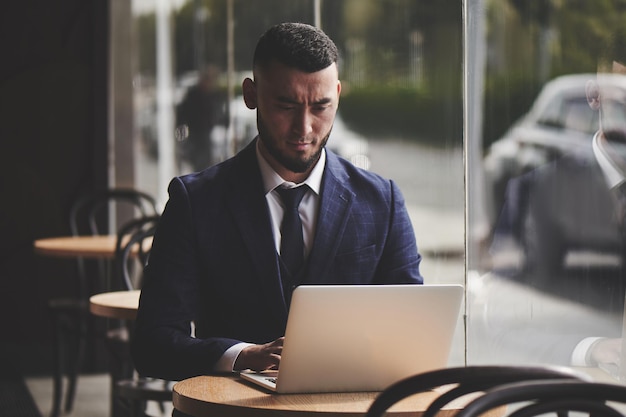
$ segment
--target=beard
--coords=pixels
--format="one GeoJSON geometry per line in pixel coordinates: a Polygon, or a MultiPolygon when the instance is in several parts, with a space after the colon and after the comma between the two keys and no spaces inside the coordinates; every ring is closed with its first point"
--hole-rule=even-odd
{"type": "Polygon", "coordinates": [[[268,152],[275,160],[290,171],[297,173],[302,173],[306,172],[317,163],[320,158],[323,149],[326,145],[330,135],[332,128],[329,131],[318,144],[318,147],[312,155],[308,157],[291,156],[282,151],[277,145],[277,139],[273,136],[272,136],[263,120],[257,115],[257,124],[260,138],[268,152]]]}

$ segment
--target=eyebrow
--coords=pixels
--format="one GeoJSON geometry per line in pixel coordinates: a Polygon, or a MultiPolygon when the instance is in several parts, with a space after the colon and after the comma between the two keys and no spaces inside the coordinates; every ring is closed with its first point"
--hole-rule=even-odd
{"type": "MultiPolygon", "coordinates": [[[[301,103],[288,97],[284,96],[277,96],[277,101],[285,103],[296,104],[301,104],[301,103]]],[[[327,97],[326,97],[311,103],[314,105],[320,105],[332,103],[332,99],[327,97]]]]}

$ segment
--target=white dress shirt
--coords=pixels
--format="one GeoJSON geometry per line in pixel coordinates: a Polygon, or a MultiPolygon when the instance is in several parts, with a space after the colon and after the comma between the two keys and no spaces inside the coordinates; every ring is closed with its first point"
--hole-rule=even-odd
{"type": "MultiPolygon", "coordinates": [[[[303,239],[306,259],[311,250],[314,239],[319,209],[321,184],[326,161],[326,152],[323,148],[320,159],[314,167],[308,178],[302,184],[296,184],[285,180],[277,174],[261,154],[257,143],[256,152],[264,186],[264,190],[270,214],[274,239],[277,253],[280,253],[281,236],[280,227],[284,212],[284,207],[281,199],[275,189],[283,185],[288,188],[306,184],[310,189],[305,195],[300,203],[299,210],[303,228],[303,239]]],[[[237,358],[243,349],[252,344],[243,342],[234,345],[227,349],[215,365],[215,372],[232,372],[237,358]]]]}
{"type": "MultiPolygon", "coordinates": [[[[609,152],[602,146],[602,141],[606,140],[602,135],[602,131],[598,131],[593,137],[592,146],[594,156],[602,171],[608,187],[611,190],[626,180],[623,172],[619,168],[611,159],[609,152]]],[[[602,339],[601,337],[587,337],[578,343],[573,352],[571,358],[571,366],[597,366],[591,362],[590,357],[590,353],[595,343],[602,339]]]]}

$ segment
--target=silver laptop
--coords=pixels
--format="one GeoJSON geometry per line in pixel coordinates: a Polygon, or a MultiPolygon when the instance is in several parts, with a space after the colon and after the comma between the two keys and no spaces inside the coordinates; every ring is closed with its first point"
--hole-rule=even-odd
{"type": "Polygon", "coordinates": [[[327,286],[300,286],[294,290],[289,313],[279,371],[260,372],[240,372],[241,377],[277,393],[306,393],[380,391],[403,378],[426,371],[446,367],[463,297],[463,287],[459,285],[331,285],[327,286]]]}

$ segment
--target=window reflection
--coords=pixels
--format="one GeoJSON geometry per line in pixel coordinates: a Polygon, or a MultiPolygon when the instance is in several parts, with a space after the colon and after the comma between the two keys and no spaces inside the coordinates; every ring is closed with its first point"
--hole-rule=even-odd
{"type": "MultiPolygon", "coordinates": [[[[589,107],[586,84],[597,75],[599,51],[611,44],[623,52],[625,9],[618,0],[604,2],[502,1],[478,0],[460,1],[290,0],[159,0],[168,4],[170,22],[172,115],[205,67],[218,68],[217,88],[226,98],[228,122],[211,135],[213,150],[207,166],[231,155],[255,135],[254,116],[239,99],[239,83],[250,71],[249,59],[258,35],[272,23],[287,20],[318,22],[342,49],[341,77],[343,85],[339,119],[331,142],[340,147],[339,135],[354,144],[338,152],[370,169],[398,181],[405,195],[424,259],[426,282],[464,282],[464,239],[468,241],[468,334],[467,357],[469,363],[548,363],[571,364],[575,346],[591,337],[621,338],[623,329],[624,301],[623,244],[619,233],[615,199],[605,188],[604,180],[568,161],[575,152],[589,169],[593,162],[592,138],[598,127],[598,112],[589,107]],[[468,235],[464,236],[464,190],[461,51],[462,2],[468,10],[466,41],[467,115],[466,128],[468,235]]],[[[167,187],[156,175],[164,157],[157,140],[157,22],[154,5],[135,9],[134,86],[136,141],[141,151],[136,156],[138,186],[159,196],[167,187]]],[[[172,134],[175,176],[201,167],[184,158],[183,144],[172,134]]],[[[604,109],[619,128],[626,118],[623,98],[605,97],[604,109]]],[[[464,361],[462,328],[456,361],[464,361]]],[[[615,146],[614,153],[622,154],[622,147],[615,146]]]]}
{"type": "Polygon", "coordinates": [[[618,378],[618,361],[625,362],[622,346],[626,276],[622,207],[615,192],[626,174],[624,106],[626,74],[618,64],[624,62],[623,26],[626,10],[620,2],[609,1],[598,7],[580,3],[530,2],[485,2],[486,44],[483,147],[484,157],[468,161],[483,174],[483,196],[469,195],[470,200],[480,198],[479,203],[469,205],[484,215],[471,217],[488,223],[487,227],[470,229],[490,232],[468,237],[479,257],[468,276],[469,302],[469,361],[475,363],[546,363],[598,367],[618,378]]]}

